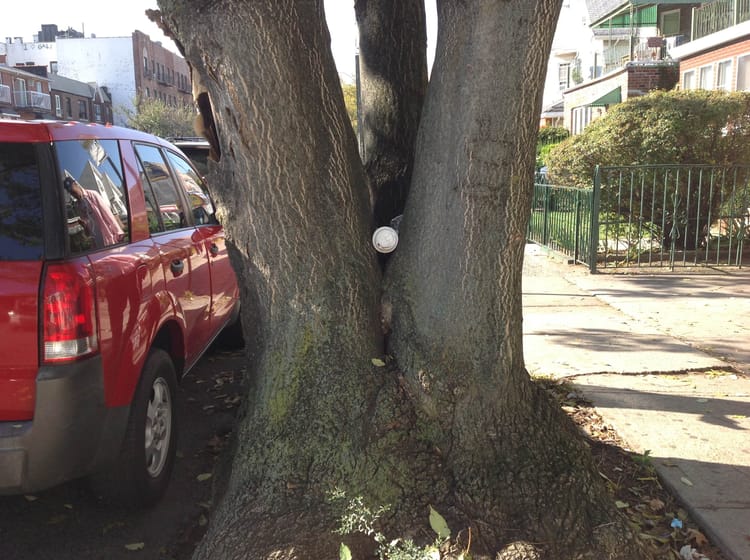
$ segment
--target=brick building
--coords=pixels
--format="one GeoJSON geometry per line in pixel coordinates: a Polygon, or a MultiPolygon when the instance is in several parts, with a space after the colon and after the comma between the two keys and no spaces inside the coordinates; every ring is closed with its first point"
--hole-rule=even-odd
{"type": "Polygon", "coordinates": [[[675,61],[657,61],[629,62],[621,69],[608,73],[597,79],[588,81],[564,92],[564,126],[574,134],[578,134],[591,122],[604,114],[610,106],[631,98],[641,96],[655,89],[670,90],[678,83],[679,67],[675,61]]]}
{"type": "Polygon", "coordinates": [[[20,68],[11,67],[6,64],[5,55],[0,55],[0,118],[22,119],[49,118],[51,109],[50,90],[50,81],[46,78],[20,68]]]}
{"type": "Polygon", "coordinates": [[[53,118],[65,120],[73,120],[87,122],[94,122],[102,124],[112,123],[114,118],[111,99],[106,87],[100,87],[95,84],[88,84],[53,74],[50,78],[50,90],[53,118]]]}
{"type": "MultiPolygon", "coordinates": [[[[134,111],[140,99],[158,99],[170,106],[193,106],[189,69],[185,60],[138,30],[126,37],[85,37],[71,29],[59,33],[56,25],[43,25],[41,32],[35,35],[35,41],[30,43],[23,42],[20,38],[8,38],[5,43],[0,43],[0,54],[5,53],[8,67],[44,67],[50,76],[56,75],[87,84],[97,84],[102,87],[111,100],[113,124],[125,125],[128,113],[134,111]]],[[[61,99],[63,114],[67,113],[65,101],[61,99]]],[[[72,114],[81,113],[75,107],[71,107],[72,114]]],[[[97,110],[92,104],[91,111],[97,110]]]]}
{"type": "Polygon", "coordinates": [[[737,91],[750,91],[750,21],[746,21],[716,31],[685,44],[676,49],[674,55],[680,59],[680,87],[687,90],[694,89],[737,91]]]}

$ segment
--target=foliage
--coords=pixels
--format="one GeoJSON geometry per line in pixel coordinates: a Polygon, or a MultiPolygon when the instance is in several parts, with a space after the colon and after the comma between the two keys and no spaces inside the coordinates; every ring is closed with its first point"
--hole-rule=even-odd
{"type": "Polygon", "coordinates": [[[357,124],[357,94],[356,85],[348,83],[342,82],[341,85],[343,93],[346,110],[355,134],[358,132],[357,124]]]}
{"type": "Polygon", "coordinates": [[[176,137],[195,136],[193,125],[196,115],[194,109],[189,106],[171,106],[158,99],[149,98],[139,100],[135,110],[128,109],[124,111],[127,119],[127,126],[139,130],[161,137],[176,137]]]}
{"type": "Polygon", "coordinates": [[[538,144],[541,145],[556,144],[570,137],[570,132],[564,127],[547,126],[540,128],[538,135],[538,144]]]}
{"type": "MultiPolygon", "coordinates": [[[[433,543],[422,547],[415,544],[412,540],[399,538],[389,540],[379,531],[375,527],[380,516],[390,508],[381,506],[374,511],[365,504],[362,497],[357,497],[349,501],[341,518],[341,524],[337,532],[343,535],[359,532],[372,537],[378,545],[377,552],[379,560],[439,560],[441,556],[441,550],[450,537],[450,531],[445,520],[434,508],[430,507],[429,519],[430,525],[437,536],[433,543]]],[[[352,556],[349,547],[342,542],[339,553],[340,560],[351,560],[352,556]]],[[[336,491],[330,496],[333,502],[339,501],[345,498],[344,492],[336,491]]],[[[457,557],[469,560],[468,550],[457,557]]]]}
{"type": "Polygon", "coordinates": [[[537,161],[536,165],[537,169],[547,165],[547,157],[552,148],[570,136],[569,131],[563,127],[553,127],[544,127],[540,129],[538,135],[536,152],[537,156],[537,161]]]}
{"type": "Polygon", "coordinates": [[[550,176],[555,184],[590,186],[595,166],[659,164],[722,164],[747,163],[750,156],[750,93],[693,90],[689,91],[656,91],[644,96],[630,99],[613,107],[607,114],[590,124],[583,133],[567,139],[552,150],[547,159],[550,176]]]}
{"type": "Polygon", "coordinates": [[[570,138],[552,149],[547,158],[549,180],[555,184],[591,187],[595,166],[659,165],[658,169],[641,168],[632,172],[603,171],[601,178],[601,211],[613,213],[628,223],[649,222],[662,229],[658,235],[666,245],[674,243],[676,248],[693,249],[703,234],[698,228],[718,213],[719,207],[730,194],[731,182],[723,182],[719,188],[701,188],[700,173],[681,172],[668,166],[676,164],[726,165],[745,164],[750,160],[750,92],[694,91],[656,91],[615,106],[604,116],[590,124],[582,134],[570,138]],[[638,187],[648,184],[650,188],[638,187]]]}

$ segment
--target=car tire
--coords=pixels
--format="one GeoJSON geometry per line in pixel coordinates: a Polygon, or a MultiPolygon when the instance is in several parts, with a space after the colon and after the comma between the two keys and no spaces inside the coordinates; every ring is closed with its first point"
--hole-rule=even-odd
{"type": "Polygon", "coordinates": [[[163,349],[152,349],[143,368],[142,375],[134,395],[124,440],[116,463],[112,469],[92,476],[91,480],[94,490],[106,499],[127,507],[147,507],[156,503],[164,493],[168,485],[175,459],[177,431],[175,398],[177,385],[174,365],[170,356],[163,349]]]}

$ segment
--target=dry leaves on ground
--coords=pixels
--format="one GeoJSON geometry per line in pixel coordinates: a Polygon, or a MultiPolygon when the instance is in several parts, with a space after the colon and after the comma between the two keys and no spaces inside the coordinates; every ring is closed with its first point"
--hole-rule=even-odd
{"type": "Polygon", "coordinates": [[[642,455],[632,452],[615,431],[579,393],[575,392],[569,383],[538,377],[537,382],[547,389],[558,401],[563,409],[584,434],[591,450],[600,475],[604,479],[616,506],[629,520],[653,555],[655,560],[704,560],[725,560],[720,550],[709,542],[704,534],[673,495],[661,484],[648,452],[642,455]]]}

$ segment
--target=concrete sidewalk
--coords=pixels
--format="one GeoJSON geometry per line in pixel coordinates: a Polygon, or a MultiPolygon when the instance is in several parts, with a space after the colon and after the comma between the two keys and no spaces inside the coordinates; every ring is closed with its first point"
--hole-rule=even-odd
{"type": "Polygon", "coordinates": [[[750,270],[679,272],[656,274],[590,274],[585,267],[568,265],[561,258],[536,245],[527,245],[523,279],[524,325],[524,353],[529,373],[569,378],[636,453],[648,451],[663,482],[671,488],[716,545],[723,549],[728,560],[750,560],[750,375],[750,316],[750,270]]]}

